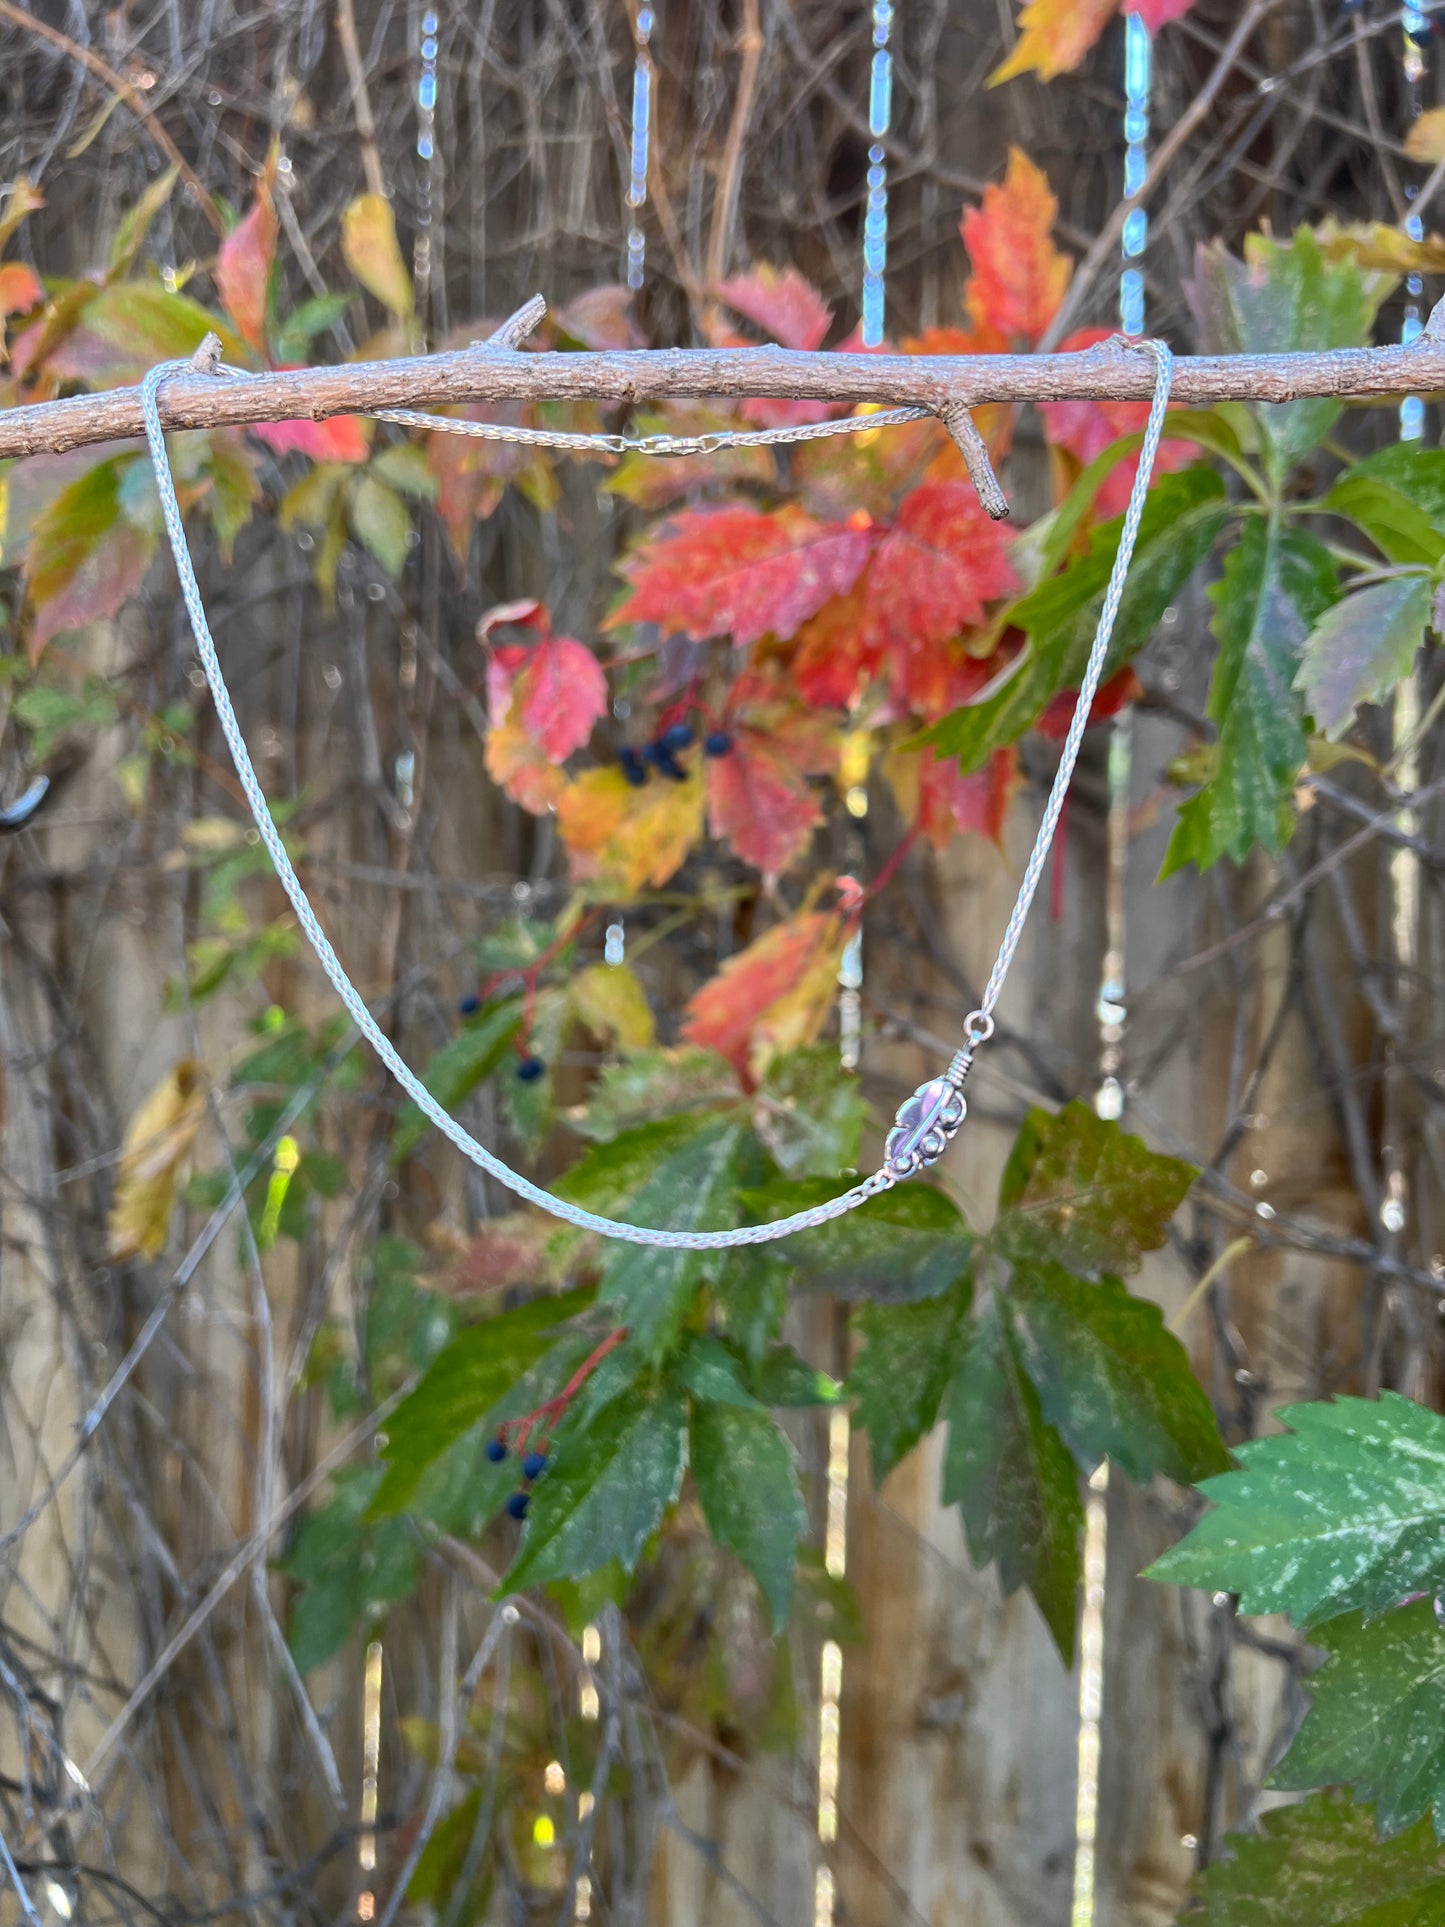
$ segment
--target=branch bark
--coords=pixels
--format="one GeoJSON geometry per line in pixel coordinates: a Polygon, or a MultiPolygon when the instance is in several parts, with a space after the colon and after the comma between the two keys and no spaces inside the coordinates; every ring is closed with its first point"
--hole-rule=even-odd
{"type": "MultiPolygon", "coordinates": [[[[923,406],[941,413],[989,402],[1037,402],[1070,398],[1147,399],[1153,391],[1154,364],[1116,338],[1079,354],[925,356],[807,353],[772,347],[587,353],[515,352],[485,344],[437,355],[249,375],[178,374],[162,392],[162,418],[169,430],[192,429],[398,408],[547,399],[635,402],[665,398],[779,398],[923,406]]],[[[1309,396],[1365,399],[1445,392],[1445,335],[1431,328],[1409,346],[1245,356],[1182,357],[1176,361],[1172,395],[1177,403],[1205,406],[1229,399],[1282,402],[1309,396]]],[[[0,459],[138,438],[143,432],[138,388],[123,388],[0,411],[0,459]]]]}

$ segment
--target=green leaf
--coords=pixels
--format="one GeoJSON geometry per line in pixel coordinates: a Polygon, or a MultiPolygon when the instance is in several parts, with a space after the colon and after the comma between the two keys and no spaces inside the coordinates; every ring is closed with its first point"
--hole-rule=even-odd
{"type": "Polygon", "coordinates": [[[797,1544],[808,1523],[790,1443],[768,1415],[716,1404],[694,1406],[692,1421],[693,1472],[704,1516],[715,1540],[742,1560],[756,1578],[771,1609],[774,1632],[782,1630],[791,1601],[797,1544]]]}
{"type": "Polygon", "coordinates": [[[1433,562],[1445,547],[1445,450],[1427,447],[1417,441],[1396,442],[1353,464],[1336,485],[1325,505],[1356,520],[1392,560],[1403,562],[1415,560],[1433,562]],[[1423,515],[1438,542],[1430,555],[1393,554],[1384,544],[1404,530],[1407,538],[1428,549],[1431,542],[1414,518],[1423,515]],[[1376,526],[1376,510],[1397,527],[1376,526]],[[1368,487],[1381,490],[1380,495],[1356,494],[1357,484],[1361,492],[1368,487]],[[1412,515],[1402,514],[1401,500],[1409,505],[1412,515]],[[1356,504],[1365,504],[1365,515],[1358,514],[1356,504]]]}
{"type": "MultiPolygon", "coordinates": [[[[938,1295],[957,1282],[968,1269],[974,1240],[959,1211],[940,1189],[912,1183],[875,1196],[846,1216],[779,1241],[781,1255],[797,1268],[797,1284],[845,1298],[869,1298],[879,1302],[898,1302],[938,1295]]],[[[741,1202],[763,1222],[827,1201],[856,1179],[779,1182],[746,1195],[741,1202]]]]}
{"type": "Polygon", "coordinates": [[[1252,1441],[1235,1449],[1242,1468],[1205,1482],[1200,1490],[1215,1503],[1184,1540],[1147,1569],[1149,1578],[1239,1593],[1243,1612],[1284,1612],[1304,1628],[1346,1611],[1379,1613],[1413,1591],[1445,1585],[1445,1419],[1396,1394],[1385,1391],[1378,1401],[1350,1398],[1285,1407],[1278,1415],[1291,1429],[1285,1434],[1252,1441]]]}
{"type": "Polygon", "coordinates": [[[1185,1918],[1199,1927],[1436,1927],[1445,1917],[1445,1855],[1425,1822],[1385,1843],[1378,1839],[1372,1812],[1339,1794],[1329,1793],[1264,1814],[1260,1835],[1231,1835],[1226,1842],[1234,1857],[1215,1861],[1194,1884],[1200,1907],[1185,1918]]]}
{"type": "Polygon", "coordinates": [[[1220,644],[1207,707],[1219,730],[1217,774],[1190,806],[1190,816],[1171,841],[1161,875],[1166,876],[1191,859],[1203,869],[1225,854],[1239,863],[1257,846],[1277,853],[1287,841],[1291,823],[1290,797],[1307,752],[1302,705],[1294,686],[1304,642],[1338,593],[1336,570],[1327,550],[1314,538],[1271,517],[1250,517],[1239,542],[1227,555],[1222,580],[1209,591],[1216,607],[1212,626],[1220,644]]]}
{"type": "Polygon", "coordinates": [[[381,1476],[380,1468],[368,1467],[339,1475],[331,1498],[301,1523],[286,1554],[276,1563],[279,1570],[304,1586],[292,1612],[289,1641],[298,1669],[306,1673],[333,1657],[356,1627],[372,1622],[413,1591],[420,1577],[420,1558],[414,1535],[405,1519],[368,1523],[367,1510],[381,1476]]]}
{"type": "MultiPolygon", "coordinates": [[[[564,1328],[537,1363],[521,1373],[497,1401],[477,1414],[471,1424],[422,1470],[405,1501],[405,1509],[443,1530],[471,1540],[478,1539],[518,1487],[518,1460],[512,1452],[498,1463],[487,1457],[487,1448],[505,1421],[528,1417],[558,1395],[596,1346],[596,1331],[583,1324],[564,1328]]],[[[374,1514],[388,1510],[392,1486],[384,1485],[372,1507],[374,1514]]],[[[599,1372],[583,1388],[591,1391],[599,1372]]],[[[614,1352],[602,1369],[618,1356],[614,1352]]]]}
{"type": "Polygon", "coordinates": [[[54,636],[116,613],[140,588],[159,541],[159,527],[142,527],[128,516],[123,493],[127,472],[137,464],[131,457],[99,462],[54,497],[33,521],[25,553],[24,578],[34,617],[29,646],[33,662],[54,636]]]}
{"type": "Polygon", "coordinates": [[[631,1051],[621,1062],[603,1067],[591,1092],[585,1112],[573,1125],[586,1138],[606,1142],[644,1124],[663,1122],[695,1109],[737,1106],[744,1098],[733,1067],[714,1051],[690,1048],[631,1051]]]}
{"type": "Polygon", "coordinates": [[[1191,1164],[1150,1151],[1141,1139],[1098,1117],[1090,1106],[1076,1098],[1054,1115],[1031,1109],[1014,1143],[1001,1181],[996,1242],[1012,1256],[1037,1253],[1082,1273],[1137,1271],[1142,1253],[1164,1246],[1170,1222],[1198,1172],[1191,1164]]]}
{"type": "MultiPolygon", "coordinates": [[[[1195,283],[1188,289],[1205,352],[1230,355],[1286,353],[1301,350],[1367,346],[1377,308],[1395,283],[1393,277],[1365,271],[1350,259],[1329,260],[1312,230],[1301,228],[1285,243],[1259,233],[1246,237],[1244,261],[1230,255],[1221,241],[1197,251],[1195,283]]],[[[1281,404],[1257,404],[1255,410],[1264,439],[1269,468],[1278,486],[1293,463],[1318,445],[1338,418],[1343,404],[1330,398],[1314,398],[1281,404]]]]}
{"type": "Polygon", "coordinates": [[[748,1389],[743,1379],[741,1363],[729,1348],[714,1336],[690,1333],[679,1350],[675,1367],[678,1377],[696,1400],[732,1405],[742,1409],[757,1411],[762,1409],[759,1401],[748,1389]]]}
{"type": "Polygon", "coordinates": [[[791,1272],[778,1253],[767,1247],[744,1247],[730,1253],[724,1266],[720,1269],[714,1303],[729,1336],[750,1361],[761,1361],[780,1331],[787,1310],[791,1272]]]}
{"type": "MultiPolygon", "coordinates": [[[[704,1119],[704,1126],[655,1163],[649,1176],[626,1201],[632,1221],[665,1229],[715,1230],[735,1222],[738,1190],[765,1173],[763,1156],[749,1128],[735,1117],[704,1119]]],[[[629,1325],[633,1341],[656,1358],[672,1347],[698,1287],[723,1268],[715,1254],[619,1243],[611,1248],[605,1262],[598,1298],[616,1308],[618,1321],[629,1325]]]]}
{"type": "Polygon", "coordinates": [[[1046,1260],[1031,1258],[1016,1265],[1005,1303],[1024,1364],[1038,1393],[1045,1418],[1057,1428],[1086,1474],[1108,1456],[1135,1480],[1145,1482],[1161,1471],[1183,1485],[1224,1470],[1229,1460],[1208,1400],[1193,1374],[1181,1343],[1166,1329],[1158,1306],[1131,1295],[1118,1277],[1087,1281],[1046,1260]]]}
{"type": "Polygon", "coordinates": [[[857,1168],[867,1110],[856,1076],[842,1070],[836,1046],[823,1045],[790,1052],[771,1060],[754,1104],[760,1134],[782,1171],[790,1177],[831,1176],[857,1168]]]}
{"type": "Polygon", "coordinates": [[[755,1363],[753,1382],[759,1400],[767,1407],[806,1408],[840,1403],[845,1397],[844,1388],[829,1375],[811,1366],[786,1344],[777,1344],[755,1363]]]}
{"type": "Polygon", "coordinates": [[[1326,499],[1325,508],[1349,520],[1367,536],[1391,563],[1434,567],[1445,555],[1445,534],[1435,527],[1429,516],[1402,492],[1385,481],[1353,470],[1336,483],[1326,499]]]}
{"type": "MultiPolygon", "coordinates": [[[[1057,692],[1078,687],[1097,627],[1122,528],[1122,516],[1092,531],[1088,552],[1023,598],[1008,614],[1008,621],[1028,634],[1028,647],[1015,672],[993,696],[943,717],[921,740],[934,743],[941,755],[958,755],[966,772],[983,767],[995,749],[1013,743],[1031,727],[1057,692]]],[[[1229,512],[1223,483],[1211,468],[1196,467],[1159,477],[1149,492],[1134,558],[1104,671],[1106,677],[1127,662],[1150,639],[1163,614],[1207,556],[1229,512]]]]}
{"type": "Polygon", "coordinates": [[[115,695],[110,686],[98,679],[88,679],[83,691],[57,688],[46,684],[34,684],[18,693],[11,704],[11,715],[33,732],[33,755],[41,762],[48,757],[58,736],[70,728],[93,731],[114,722],[116,714],[115,695]]]}
{"type": "Polygon", "coordinates": [[[1375,1801],[1377,1826],[1383,1835],[1396,1834],[1433,1811],[1436,1835],[1445,1839],[1445,1636],[1432,1599],[1426,1598],[1362,1624],[1353,1614],[1330,1622],[1311,1634],[1311,1644],[1324,1648],[1330,1657],[1308,1682],[1312,1706],[1270,1784],[1283,1789],[1300,1790],[1330,1784],[1348,1784],[1359,1797],[1375,1801]]]}
{"type": "Polygon", "coordinates": [[[852,1316],[853,1331],[865,1341],[863,1351],[855,1358],[847,1385],[848,1395],[857,1401],[855,1420],[868,1434],[874,1481],[879,1484],[936,1423],[941,1404],[958,1362],[972,1290],[967,1277],[945,1295],[906,1305],[863,1305],[852,1316]]]}
{"type": "MultiPolygon", "coordinates": [[[[513,996],[490,1004],[427,1062],[421,1077],[425,1087],[448,1111],[454,1109],[502,1063],[518,1032],[522,1015],[522,1000],[513,996]]],[[[407,1101],[399,1115],[393,1141],[393,1158],[399,1162],[420,1143],[432,1126],[414,1102],[407,1101]]]]}
{"type": "Polygon", "coordinates": [[[578,1577],[616,1560],[629,1572],[635,1569],[641,1550],[679,1492],[687,1454],[686,1400],[680,1388],[655,1378],[639,1383],[606,1406],[588,1426],[571,1431],[557,1449],[555,1460],[535,1489],[518,1557],[504,1578],[504,1591],[513,1591],[547,1580],[578,1577]]]}
{"type": "Polygon", "coordinates": [[[592,1212],[613,1216],[627,1208],[661,1163],[678,1155],[696,1136],[714,1129],[718,1120],[703,1110],[656,1118],[617,1134],[586,1153],[553,1185],[557,1195],[592,1212]]]}
{"type": "Polygon", "coordinates": [[[404,500],[369,471],[359,478],[351,498],[350,515],[353,529],[358,539],[393,579],[399,578],[405,565],[411,531],[411,519],[404,500]]]}
{"type": "Polygon", "coordinates": [[[377,1514],[397,1511],[409,1503],[425,1470],[452,1444],[492,1410],[527,1369],[546,1352],[558,1327],[588,1305],[590,1293],[541,1298],[461,1331],[435,1358],[421,1381],[387,1421],[386,1474],[374,1503],[377,1514]]]}
{"type": "Polygon", "coordinates": [[[340,291],[314,296],[303,302],[281,323],[276,340],[276,359],[283,364],[303,361],[311,343],[319,334],[332,327],[345,315],[353,297],[340,291]]]}
{"type": "Polygon", "coordinates": [[[971,1558],[979,1567],[994,1559],[1006,1597],[1026,1583],[1036,1600],[1066,1666],[1073,1662],[1077,1588],[1081,1569],[1083,1514],[1077,1471],[1064,1443],[1044,1418],[1037,1394],[1024,1372],[996,1301],[990,1301],[973,1323],[949,1404],[950,1436],[945,1459],[943,1497],[960,1505],[971,1558]]]}
{"type": "Polygon", "coordinates": [[[1307,640],[1294,686],[1301,691],[1317,726],[1331,739],[1337,739],[1349,729],[1359,704],[1383,702],[1411,670],[1431,616],[1432,580],[1421,573],[1391,578],[1361,588],[1326,610],[1307,640]]]}
{"type": "Polygon", "coordinates": [[[126,211],[117,225],[107,266],[107,279],[113,282],[128,271],[144,243],[148,231],[156,215],[169,199],[179,175],[179,169],[174,166],[166,170],[147,186],[136,202],[126,211]]]}

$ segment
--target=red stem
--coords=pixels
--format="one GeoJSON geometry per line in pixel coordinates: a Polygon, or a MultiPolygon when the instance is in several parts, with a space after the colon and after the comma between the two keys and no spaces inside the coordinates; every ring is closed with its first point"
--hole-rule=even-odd
{"type": "MultiPolygon", "coordinates": [[[[548,1434],[564,1414],[570,1402],[603,1360],[628,1336],[629,1327],[623,1326],[617,1328],[598,1344],[554,1397],[520,1418],[505,1420],[498,1429],[504,1442],[512,1435],[511,1441],[518,1451],[527,1448],[534,1430],[540,1427],[548,1434]]],[[[545,1451],[551,1440],[545,1436],[541,1444],[545,1451]]]]}

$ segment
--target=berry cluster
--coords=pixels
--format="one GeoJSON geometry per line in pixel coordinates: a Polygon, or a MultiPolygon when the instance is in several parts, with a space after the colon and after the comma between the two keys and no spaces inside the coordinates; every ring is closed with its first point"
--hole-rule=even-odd
{"type": "MultiPolygon", "coordinates": [[[[673,781],[686,781],[688,773],[676,760],[680,752],[691,746],[696,734],[687,723],[677,722],[664,729],[655,740],[640,749],[627,744],[619,752],[619,764],[626,779],[633,787],[641,787],[647,783],[650,768],[673,781]]],[[[703,738],[703,752],[710,757],[723,757],[733,748],[732,737],[725,731],[713,730],[703,738]]]]}
{"type": "MultiPolygon", "coordinates": [[[[545,1473],[548,1462],[546,1450],[527,1450],[521,1461],[521,1472],[527,1488],[545,1473]]],[[[520,1521],[526,1517],[531,1496],[526,1488],[513,1492],[507,1500],[505,1509],[511,1518],[520,1521]]],[[[504,1462],[509,1455],[509,1447],[502,1432],[487,1442],[485,1454],[489,1462],[496,1464],[504,1462]]]]}

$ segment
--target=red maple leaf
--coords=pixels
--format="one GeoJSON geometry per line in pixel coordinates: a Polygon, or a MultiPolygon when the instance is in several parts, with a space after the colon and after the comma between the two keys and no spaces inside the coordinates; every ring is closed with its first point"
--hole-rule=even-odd
{"type": "Polygon", "coordinates": [[[833,599],[799,631],[799,644],[791,666],[794,684],[805,702],[820,708],[847,709],[867,681],[877,674],[885,649],[870,620],[862,588],[855,588],[849,595],[833,599]]]}
{"type": "MultiPolygon", "coordinates": [[[[1117,439],[1144,430],[1150,407],[1146,401],[1073,399],[1039,404],[1045,435],[1051,445],[1066,450],[1084,468],[1117,439]]],[[[1137,471],[1138,453],[1125,457],[1104,481],[1095,499],[1095,513],[1104,520],[1124,512],[1137,471]]],[[[1156,462],[1156,472],[1174,471],[1195,459],[1195,452],[1187,443],[1163,441],[1156,462]]],[[[1060,345],[1060,352],[1082,351],[1110,337],[1110,329],[1085,329],[1072,332],[1060,345]]]]}
{"type": "Polygon", "coordinates": [[[788,700],[778,680],[750,674],[739,678],[733,689],[726,720],[733,746],[727,756],[706,761],[706,788],[710,834],[729,843],[737,855],[772,879],[787,869],[803,852],[824,815],[806,777],[830,770],[836,762],[836,730],[831,720],[788,700]]]}
{"type": "Polygon", "coordinates": [[[551,763],[560,763],[587,742],[597,720],[608,711],[608,690],[605,675],[593,652],[575,638],[552,635],[547,607],[532,598],[493,607],[478,624],[478,640],[486,645],[495,629],[507,626],[537,629],[540,639],[533,645],[493,646],[486,671],[490,717],[494,727],[518,727],[551,763]]]}
{"type": "MultiPolygon", "coordinates": [[[[1090,708],[1088,723],[1092,726],[1117,714],[1143,693],[1143,687],[1132,667],[1127,665],[1101,685],[1090,708]]],[[[1078,691],[1064,691],[1055,696],[1044,710],[1034,728],[1051,740],[1062,741],[1069,729],[1078,700],[1078,691]]]]}
{"type": "Polygon", "coordinates": [[[985,188],[980,208],[965,210],[960,229],[973,270],[965,291],[965,307],[976,326],[1034,342],[1041,335],[1061,303],[1072,272],[1072,263],[1053,245],[1052,230],[1058,205],[1045,176],[1018,148],[1011,148],[1005,182],[985,188]]]}
{"type": "Polygon", "coordinates": [[[771,340],[791,349],[810,351],[819,348],[832,321],[832,311],[822,296],[795,268],[776,269],[765,264],[749,273],[718,283],[712,291],[733,310],[750,321],[771,340]]]}
{"type": "Polygon", "coordinates": [[[939,757],[930,747],[917,752],[898,750],[885,759],[884,769],[902,812],[937,849],[942,849],[961,831],[984,836],[1000,846],[1009,805],[1021,779],[1015,748],[1011,746],[996,750],[985,767],[964,776],[955,759],[939,757]]]}
{"type": "Polygon", "coordinates": [[[714,1050],[732,1062],[742,1075],[757,1078],[774,1054],[816,1041],[835,995],[837,972],[849,929],[843,917],[829,913],[806,910],[775,926],[733,959],[692,997],[681,1032],[683,1041],[714,1050]]]}
{"type": "Polygon", "coordinates": [[[986,603],[1013,592],[1018,586],[1000,529],[983,511],[970,485],[959,481],[924,483],[904,499],[893,527],[884,535],[862,586],[870,632],[880,656],[886,655],[895,688],[911,711],[929,719],[965,700],[987,677],[956,641],[964,631],[983,623],[986,603]]]}
{"type": "Polygon", "coordinates": [[[1122,11],[1126,13],[1137,13],[1151,32],[1157,34],[1161,27],[1169,22],[1183,17],[1194,4],[1194,0],[1124,0],[1122,11]]]}
{"type": "Polygon", "coordinates": [[[742,647],[769,633],[784,641],[832,598],[850,590],[868,559],[872,543],[871,526],[819,522],[792,506],[770,514],[738,504],[710,511],[687,511],[673,520],[666,534],[642,544],[623,564],[631,592],[607,620],[606,628],[634,622],[656,622],[666,634],[684,634],[695,641],[728,634],[742,647]]]}

